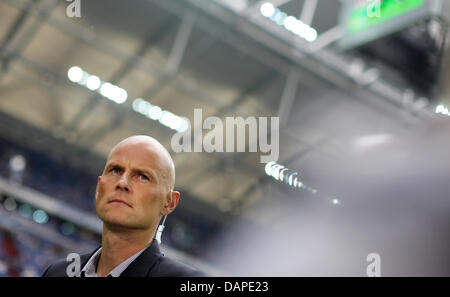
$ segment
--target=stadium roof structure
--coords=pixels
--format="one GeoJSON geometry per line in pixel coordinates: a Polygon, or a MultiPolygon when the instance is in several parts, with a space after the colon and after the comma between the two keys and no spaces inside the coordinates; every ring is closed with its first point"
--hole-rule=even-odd
{"type": "MultiPolygon", "coordinates": [[[[369,61],[361,53],[340,51],[335,45],[343,33],[338,20],[343,1],[285,0],[271,1],[272,5],[281,15],[276,19],[273,12],[260,11],[265,1],[161,0],[98,0],[92,1],[80,0],[81,17],[68,17],[67,10],[71,2],[52,0],[1,0],[0,5],[0,33],[1,55],[0,88],[1,134],[36,148],[72,160],[73,164],[98,173],[110,148],[121,139],[134,134],[148,134],[158,139],[169,149],[174,130],[135,111],[132,104],[137,97],[192,122],[195,108],[202,108],[203,116],[232,117],[280,117],[280,153],[278,162],[304,173],[305,182],[320,187],[313,179],[314,173],[326,170],[329,159],[348,153],[350,141],[362,135],[382,133],[403,133],[424,119],[433,116],[432,99],[415,94],[407,80],[388,67],[369,61]],[[106,98],[93,84],[92,90],[69,79],[67,73],[73,66],[125,90],[127,100],[120,104],[106,98]],[[303,21],[304,28],[315,28],[317,36],[309,41],[288,31],[280,18],[303,21]]],[[[177,187],[187,196],[192,209],[198,208],[202,213],[225,221],[236,215],[263,222],[274,218],[260,215],[257,205],[263,202],[277,204],[266,190],[274,180],[268,179],[259,160],[260,153],[241,152],[215,153],[173,153],[177,174],[177,187]]]]}

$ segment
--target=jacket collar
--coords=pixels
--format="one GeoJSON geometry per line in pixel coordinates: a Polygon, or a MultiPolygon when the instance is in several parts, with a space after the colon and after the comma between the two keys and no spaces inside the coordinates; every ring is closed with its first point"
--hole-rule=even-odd
{"type": "Polygon", "coordinates": [[[163,256],[160,250],[158,242],[154,239],[151,244],[122,272],[121,277],[139,277],[146,276],[150,270],[151,270],[158,259],[163,256]]]}
{"type": "Polygon", "coordinates": [[[81,256],[81,269],[83,269],[85,267],[87,263],[101,247],[101,245],[97,247],[93,252],[89,254],[85,254],[81,256]]]}
{"type": "MultiPolygon", "coordinates": [[[[163,253],[161,253],[158,242],[154,239],[151,244],[126,268],[120,276],[123,277],[139,277],[146,276],[150,270],[154,265],[156,263],[157,259],[163,256],[163,253]]],[[[86,265],[88,261],[101,247],[100,245],[90,254],[84,255],[81,266],[82,268],[86,265]]]]}

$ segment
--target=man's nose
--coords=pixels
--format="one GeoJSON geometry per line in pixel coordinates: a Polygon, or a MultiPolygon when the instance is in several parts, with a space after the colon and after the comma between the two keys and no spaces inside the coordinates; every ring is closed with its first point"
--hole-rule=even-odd
{"type": "Polygon", "coordinates": [[[129,174],[125,172],[120,176],[120,178],[116,187],[116,190],[124,190],[128,192],[130,188],[129,183],[129,174]]]}

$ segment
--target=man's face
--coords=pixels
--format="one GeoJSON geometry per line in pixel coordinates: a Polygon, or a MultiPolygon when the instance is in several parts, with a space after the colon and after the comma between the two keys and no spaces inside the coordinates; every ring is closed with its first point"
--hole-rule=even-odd
{"type": "Polygon", "coordinates": [[[166,164],[157,149],[149,143],[141,142],[128,142],[130,143],[119,144],[112,152],[109,157],[102,175],[98,180],[96,198],[96,210],[98,215],[106,225],[117,227],[132,229],[149,229],[159,222],[161,212],[166,202],[165,199],[169,193],[166,176],[165,166],[166,164]]]}

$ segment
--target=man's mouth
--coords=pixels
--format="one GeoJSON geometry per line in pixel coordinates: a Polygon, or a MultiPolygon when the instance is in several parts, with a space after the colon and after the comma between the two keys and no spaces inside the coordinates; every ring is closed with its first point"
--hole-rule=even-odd
{"type": "Polygon", "coordinates": [[[124,201],[119,199],[114,199],[108,202],[109,203],[118,203],[123,204],[131,208],[132,208],[132,206],[124,201]]]}

